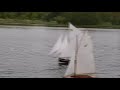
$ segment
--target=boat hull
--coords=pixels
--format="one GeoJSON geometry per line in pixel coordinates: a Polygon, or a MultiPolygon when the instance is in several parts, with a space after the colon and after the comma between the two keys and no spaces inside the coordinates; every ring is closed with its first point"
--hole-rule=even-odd
{"type": "Polygon", "coordinates": [[[66,78],[95,78],[95,76],[87,75],[75,75],[77,76],[73,76],[63,77],[66,78]]]}
{"type": "Polygon", "coordinates": [[[58,61],[60,62],[64,62],[62,63],[66,62],[64,63],[69,63],[70,60],[69,59],[59,58],[58,61]]]}
{"type": "Polygon", "coordinates": [[[65,63],[61,62],[63,63],[59,63],[58,62],[59,66],[68,65],[68,63],[63,62],[65,63]]]}

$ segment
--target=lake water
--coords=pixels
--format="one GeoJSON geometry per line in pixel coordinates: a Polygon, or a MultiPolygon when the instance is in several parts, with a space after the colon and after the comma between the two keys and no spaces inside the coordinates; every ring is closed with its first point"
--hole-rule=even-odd
{"type": "MultiPolygon", "coordinates": [[[[67,30],[61,29],[54,29],[50,28],[32,27],[25,27],[19,26],[21,27],[17,27],[13,26],[15,27],[1,27],[0,30],[0,78],[62,78],[65,72],[67,66],[60,66],[59,67],[57,58],[53,58],[50,56],[48,54],[51,49],[61,33],[67,33],[67,30]]],[[[100,78],[120,78],[120,30],[103,30],[105,31],[99,30],[101,31],[89,31],[93,41],[94,48],[94,52],[96,68],[96,75],[100,78]]]]}

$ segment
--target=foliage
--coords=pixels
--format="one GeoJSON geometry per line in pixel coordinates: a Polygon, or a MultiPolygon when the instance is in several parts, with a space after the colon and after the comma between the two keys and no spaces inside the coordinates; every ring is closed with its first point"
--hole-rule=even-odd
{"type": "Polygon", "coordinates": [[[120,23],[120,12],[0,12],[0,19],[7,19],[22,20],[37,20],[49,22],[57,22],[59,24],[68,24],[66,23],[70,22],[76,25],[101,25],[105,24],[110,25],[119,25],[120,23]]]}

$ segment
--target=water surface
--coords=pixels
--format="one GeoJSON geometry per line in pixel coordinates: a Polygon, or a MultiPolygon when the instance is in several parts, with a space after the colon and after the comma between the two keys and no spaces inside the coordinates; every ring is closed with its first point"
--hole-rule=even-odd
{"type": "MultiPolygon", "coordinates": [[[[66,68],[66,66],[59,66],[58,63],[57,58],[53,58],[50,56],[48,54],[54,44],[58,38],[62,33],[67,33],[67,31],[63,29],[42,28],[38,27],[1,27],[0,30],[0,78],[62,78],[65,72],[66,68]]],[[[120,76],[120,30],[112,30],[108,31],[103,30],[105,31],[89,31],[93,41],[94,49],[95,60],[96,66],[96,70],[97,76],[101,78],[106,78],[104,77],[110,78],[114,77],[115,78],[119,78],[120,76]]]]}

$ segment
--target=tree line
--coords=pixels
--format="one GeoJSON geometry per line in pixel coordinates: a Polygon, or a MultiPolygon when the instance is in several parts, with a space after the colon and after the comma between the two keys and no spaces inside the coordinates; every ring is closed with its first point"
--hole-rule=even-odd
{"type": "Polygon", "coordinates": [[[119,25],[120,23],[120,12],[0,12],[0,19],[15,19],[30,20],[39,20],[48,22],[53,21],[58,23],[59,24],[68,24],[66,23],[71,22],[76,25],[119,25]]]}

